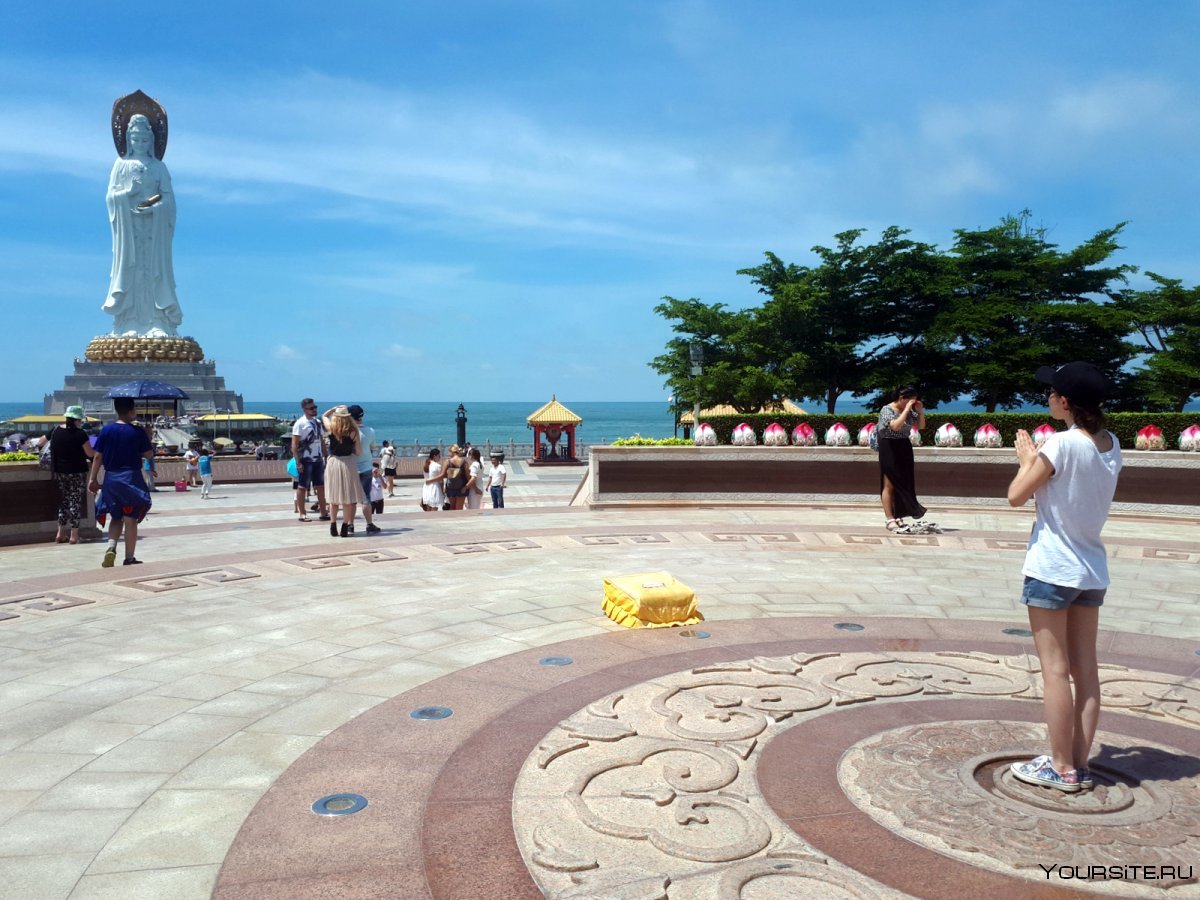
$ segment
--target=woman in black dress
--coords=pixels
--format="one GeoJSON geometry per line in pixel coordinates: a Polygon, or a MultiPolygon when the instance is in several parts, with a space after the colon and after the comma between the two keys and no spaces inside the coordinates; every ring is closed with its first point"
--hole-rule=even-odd
{"type": "Polygon", "coordinates": [[[55,428],[49,437],[53,476],[58,485],[60,493],[60,504],[58,512],[58,527],[55,542],[77,544],[79,539],[79,524],[86,511],[86,496],[84,492],[90,460],[95,454],[87,435],[78,424],[85,417],[81,406],[70,406],[65,413],[64,424],[55,428]]]}
{"type": "Polygon", "coordinates": [[[914,459],[910,436],[913,429],[922,430],[925,426],[924,408],[915,387],[907,386],[897,390],[895,399],[881,409],[876,429],[876,438],[879,454],[881,500],[889,532],[903,532],[912,527],[902,522],[905,517],[919,519],[925,515],[926,510],[916,497],[914,474],[914,459]]]}

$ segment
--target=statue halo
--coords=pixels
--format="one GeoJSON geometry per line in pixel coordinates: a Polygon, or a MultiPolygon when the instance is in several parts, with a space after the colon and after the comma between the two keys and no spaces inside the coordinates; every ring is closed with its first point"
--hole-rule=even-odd
{"type": "Polygon", "coordinates": [[[111,124],[114,143],[118,155],[124,157],[127,149],[127,135],[130,119],[135,115],[141,114],[147,118],[154,134],[154,156],[161,161],[165,153],[168,136],[168,118],[165,109],[155,100],[139,90],[118,99],[113,104],[111,124]]]}

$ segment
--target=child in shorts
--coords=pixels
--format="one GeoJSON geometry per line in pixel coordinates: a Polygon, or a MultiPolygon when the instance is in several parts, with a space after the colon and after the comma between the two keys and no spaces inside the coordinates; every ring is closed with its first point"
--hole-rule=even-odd
{"type": "Polygon", "coordinates": [[[373,514],[379,514],[383,512],[386,483],[379,464],[375,462],[372,467],[371,480],[371,490],[369,498],[372,508],[373,514]]]}
{"type": "Polygon", "coordinates": [[[213,481],[212,462],[212,457],[206,449],[201,454],[198,459],[198,470],[202,484],[201,499],[209,499],[210,493],[213,481]]]}

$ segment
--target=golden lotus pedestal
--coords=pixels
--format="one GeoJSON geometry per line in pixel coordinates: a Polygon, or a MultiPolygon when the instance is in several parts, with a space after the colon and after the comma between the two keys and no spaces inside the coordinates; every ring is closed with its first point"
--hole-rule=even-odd
{"type": "MultiPolygon", "coordinates": [[[[242,413],[244,409],[242,396],[228,389],[223,378],[217,373],[216,362],[206,358],[200,344],[191,337],[156,337],[104,335],[93,338],[86,347],[85,358],[74,360],[74,372],[66,376],[63,388],[43,397],[45,415],[61,415],[68,406],[81,405],[87,415],[106,421],[113,417],[113,407],[107,393],[114,387],[135,380],[159,381],[179,387],[189,398],[179,402],[178,412],[193,415],[220,412],[242,413]]],[[[176,410],[172,402],[170,411],[176,410]]]]}
{"type": "Polygon", "coordinates": [[[200,362],[205,358],[200,345],[191,337],[141,337],[101,336],[92,339],[85,352],[85,358],[91,362],[200,362]]]}

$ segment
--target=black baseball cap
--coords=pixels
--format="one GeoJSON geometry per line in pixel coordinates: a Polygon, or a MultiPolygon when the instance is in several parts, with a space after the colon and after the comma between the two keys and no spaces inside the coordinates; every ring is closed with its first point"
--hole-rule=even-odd
{"type": "Polygon", "coordinates": [[[1041,366],[1035,374],[1037,381],[1050,386],[1059,394],[1068,398],[1076,404],[1086,407],[1097,407],[1111,394],[1112,385],[1108,378],[1094,365],[1084,362],[1072,362],[1061,366],[1041,366]]]}
{"type": "Polygon", "coordinates": [[[362,406],[357,404],[353,404],[348,407],[348,411],[351,417],[356,420],[361,420],[364,415],[364,410],[362,406]]]}

